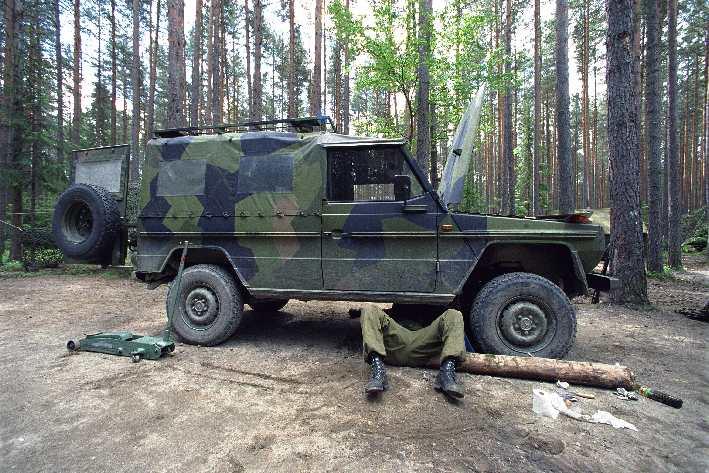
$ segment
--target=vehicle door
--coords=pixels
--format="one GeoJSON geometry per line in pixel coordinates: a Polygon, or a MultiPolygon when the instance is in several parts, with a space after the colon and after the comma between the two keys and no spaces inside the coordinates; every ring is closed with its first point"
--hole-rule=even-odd
{"type": "Polygon", "coordinates": [[[349,291],[398,292],[431,292],[435,291],[437,251],[437,231],[436,222],[438,206],[430,192],[426,190],[413,170],[409,159],[400,145],[373,145],[362,147],[327,147],[327,190],[323,205],[322,264],[325,289],[349,291]]]}

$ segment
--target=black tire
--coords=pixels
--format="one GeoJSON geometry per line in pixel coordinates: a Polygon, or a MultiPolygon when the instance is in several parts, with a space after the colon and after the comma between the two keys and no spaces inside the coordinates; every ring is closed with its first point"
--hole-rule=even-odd
{"type": "Polygon", "coordinates": [[[434,319],[442,314],[449,307],[440,305],[420,304],[413,304],[393,303],[389,313],[393,316],[400,316],[404,317],[417,316],[428,319],[434,319]]]}
{"type": "Polygon", "coordinates": [[[119,236],[121,221],[118,204],[111,194],[102,187],[84,184],[74,184],[59,196],[54,212],[52,224],[52,231],[55,243],[65,255],[74,259],[88,262],[103,263],[110,261],[110,256],[115,240],[119,236]]]}
{"type": "MultiPolygon", "coordinates": [[[[176,306],[172,318],[172,330],[183,341],[190,344],[209,346],[217,345],[229,339],[236,331],[242,319],[243,309],[243,302],[242,297],[230,273],[218,266],[201,264],[190,267],[184,270],[176,306]]],[[[167,297],[168,311],[176,286],[173,282],[170,286],[167,297]]]]}
{"type": "Polygon", "coordinates": [[[574,307],[561,289],[550,281],[542,277],[528,273],[510,273],[498,277],[485,284],[476,297],[468,315],[468,325],[470,338],[476,350],[480,352],[507,355],[530,355],[549,358],[561,358],[566,355],[573,343],[576,335],[576,317],[574,307]]]}
{"type": "Polygon", "coordinates": [[[252,300],[248,305],[256,312],[270,313],[278,311],[284,307],[289,301],[288,299],[265,299],[263,300],[252,300]]]}

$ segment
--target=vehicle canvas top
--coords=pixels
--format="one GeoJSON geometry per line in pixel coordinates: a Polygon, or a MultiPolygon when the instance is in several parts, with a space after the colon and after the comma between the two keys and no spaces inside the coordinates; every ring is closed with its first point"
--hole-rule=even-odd
{"type": "Polygon", "coordinates": [[[321,207],[323,174],[325,169],[324,148],[331,146],[400,145],[403,141],[397,140],[356,137],[331,133],[312,133],[304,134],[270,131],[187,136],[172,138],[157,138],[150,141],[143,173],[141,197],[142,211],[140,215],[141,229],[148,232],[213,232],[226,228],[220,218],[271,214],[279,216],[288,216],[318,213],[321,207]]]}

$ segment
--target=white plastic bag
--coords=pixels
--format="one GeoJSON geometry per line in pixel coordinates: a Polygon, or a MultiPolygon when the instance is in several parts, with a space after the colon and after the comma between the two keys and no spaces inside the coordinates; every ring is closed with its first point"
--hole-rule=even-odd
{"type": "Polygon", "coordinates": [[[632,424],[622,419],[620,419],[605,411],[598,410],[591,418],[590,421],[596,423],[601,423],[610,425],[617,429],[622,428],[626,428],[635,431],[639,430],[632,424]]]}
{"type": "Polygon", "coordinates": [[[557,393],[549,393],[540,389],[533,389],[533,411],[538,415],[555,419],[558,417],[560,409],[559,405],[564,406],[563,400],[557,393]]]}

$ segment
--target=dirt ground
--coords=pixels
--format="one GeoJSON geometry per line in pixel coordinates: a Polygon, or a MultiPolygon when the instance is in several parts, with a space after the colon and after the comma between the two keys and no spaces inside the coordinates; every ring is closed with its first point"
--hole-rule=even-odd
{"type": "Polygon", "coordinates": [[[684,399],[684,407],[678,411],[649,400],[621,401],[605,390],[591,389],[598,398],[580,403],[586,414],[603,409],[638,426],[637,432],[571,420],[539,418],[532,413],[532,388],[553,389],[550,384],[464,374],[468,397],[453,405],[431,389],[435,371],[406,368],[390,368],[391,388],[379,402],[365,400],[362,389],[367,372],[360,358],[361,342],[358,320],[349,320],[347,310],[356,304],[292,301],[278,314],[258,315],[248,311],[236,337],[221,346],[209,349],[180,345],[173,356],[157,362],[131,363],[129,359],[90,353],[69,354],[64,347],[68,339],[99,330],[127,330],[156,335],[163,327],[165,287],[151,292],[138,282],[100,273],[72,275],[60,270],[31,277],[0,277],[0,471],[184,471],[207,472],[271,471],[340,471],[607,472],[611,471],[674,472],[704,472],[709,470],[709,387],[707,365],[707,324],[674,312],[682,308],[700,308],[709,298],[709,268],[697,257],[687,260],[687,271],[667,280],[651,280],[649,293],[654,307],[632,308],[578,301],[578,337],[568,359],[627,364],[643,382],[675,393],[684,399]]]}

